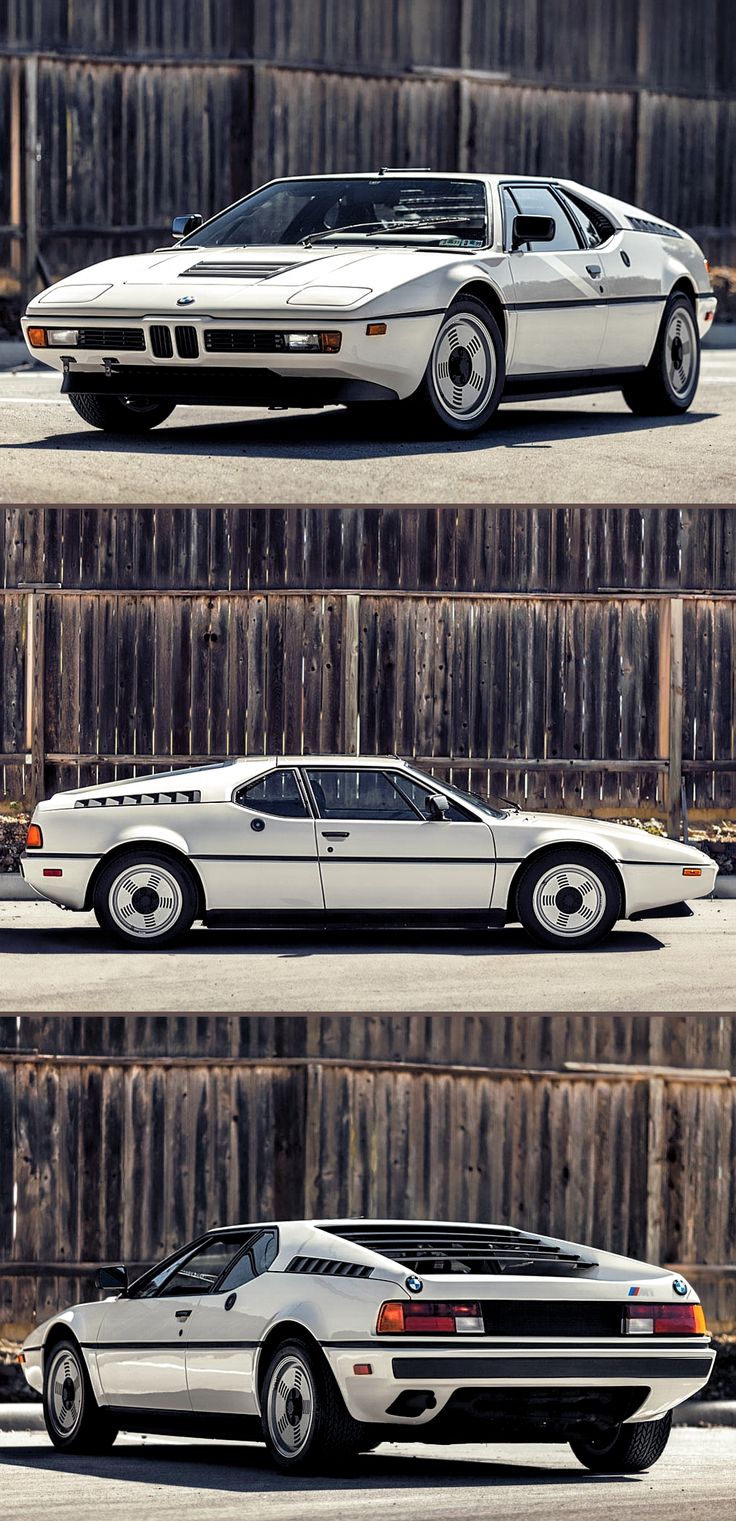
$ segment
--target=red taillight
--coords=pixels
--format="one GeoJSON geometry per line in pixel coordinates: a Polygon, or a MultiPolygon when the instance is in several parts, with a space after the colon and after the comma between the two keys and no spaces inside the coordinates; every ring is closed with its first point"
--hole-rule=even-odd
{"type": "Polygon", "coordinates": [[[640,1302],[635,1305],[627,1305],[624,1312],[624,1332],[629,1334],[650,1335],[662,1334],[679,1335],[687,1334],[702,1335],[708,1333],[702,1305],[697,1303],[681,1304],[649,1304],[640,1302]]]}
{"type": "Polygon", "coordinates": [[[384,1303],[380,1309],[377,1325],[377,1332],[383,1334],[481,1334],[484,1328],[481,1307],[477,1302],[452,1302],[400,1301],[384,1303]]]}
{"type": "Polygon", "coordinates": [[[43,847],[43,836],[40,828],[36,823],[31,823],[28,827],[26,839],[26,849],[39,849],[43,847]]]}

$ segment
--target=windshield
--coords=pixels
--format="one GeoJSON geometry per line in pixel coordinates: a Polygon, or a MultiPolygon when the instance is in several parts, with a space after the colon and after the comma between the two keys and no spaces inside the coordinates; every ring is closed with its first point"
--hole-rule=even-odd
{"type": "MultiPolygon", "coordinates": [[[[494,804],[477,794],[461,788],[443,779],[438,780],[438,788],[451,797],[455,797],[458,801],[471,803],[475,807],[492,817],[500,818],[517,806],[499,798],[494,799],[494,804]]],[[[421,777],[423,782],[427,782],[427,773],[420,772],[416,773],[421,777]]]]}
{"type": "Polygon", "coordinates": [[[313,238],[365,241],[379,236],[391,241],[439,244],[443,246],[474,249],[488,245],[489,235],[485,187],[481,180],[377,176],[373,178],[333,178],[278,181],[259,190],[218,215],[177,246],[201,247],[297,245],[313,238]]]}

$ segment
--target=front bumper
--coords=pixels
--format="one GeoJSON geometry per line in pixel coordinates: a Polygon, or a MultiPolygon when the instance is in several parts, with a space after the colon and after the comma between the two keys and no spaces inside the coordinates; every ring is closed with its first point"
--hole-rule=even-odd
{"type": "Polygon", "coordinates": [[[637,1337],[635,1347],[620,1341],[575,1347],[538,1344],[521,1347],[518,1343],[452,1348],[445,1344],[405,1346],[372,1342],[346,1349],[322,1345],[352,1417],[364,1422],[419,1428],[438,1418],[451,1399],[471,1390],[560,1390],[585,1389],[603,1391],[635,1389],[642,1395],[631,1420],[654,1420],[701,1389],[709,1379],[715,1357],[708,1338],[688,1338],[686,1343],[670,1341],[665,1347],[658,1336],[656,1345],[637,1337]],[[388,1412],[402,1391],[430,1392],[435,1403],[411,1416],[388,1412]],[[368,1363],[372,1374],[354,1374],[354,1365],[368,1363]]]}

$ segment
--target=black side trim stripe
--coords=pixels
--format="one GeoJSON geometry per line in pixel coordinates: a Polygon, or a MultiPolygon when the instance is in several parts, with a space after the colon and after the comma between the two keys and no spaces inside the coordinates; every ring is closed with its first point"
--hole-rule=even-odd
{"type": "Polygon", "coordinates": [[[528,310],[575,308],[579,309],[587,304],[595,306],[610,306],[618,304],[635,304],[664,305],[669,298],[665,295],[614,297],[596,295],[592,290],[590,296],[584,295],[574,299],[505,303],[506,309],[519,311],[528,310]]]}
{"type": "Polygon", "coordinates": [[[483,1378],[511,1380],[566,1378],[684,1378],[707,1378],[712,1366],[712,1358],[633,1357],[585,1358],[571,1356],[567,1358],[530,1357],[526,1358],[393,1358],[392,1363],[393,1376],[398,1379],[443,1379],[483,1378]]]}
{"type": "Polygon", "coordinates": [[[126,1341],[87,1343],[80,1343],[81,1349],[95,1352],[110,1351],[133,1351],[142,1354],[167,1350],[251,1350],[257,1348],[262,1344],[258,1341],[247,1341],[239,1338],[229,1341],[214,1341],[209,1339],[201,1341],[187,1340],[183,1337],[175,1340],[147,1341],[126,1341]]]}

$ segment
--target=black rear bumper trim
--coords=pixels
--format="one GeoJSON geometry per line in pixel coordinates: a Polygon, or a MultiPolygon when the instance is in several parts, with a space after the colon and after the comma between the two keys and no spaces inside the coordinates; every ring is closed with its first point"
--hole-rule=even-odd
{"type": "Polygon", "coordinates": [[[569,1357],[529,1357],[427,1358],[417,1357],[392,1359],[392,1371],[395,1378],[416,1380],[480,1378],[514,1380],[568,1378],[608,1379],[613,1378],[655,1379],[659,1378],[708,1379],[714,1358],[690,1358],[621,1356],[587,1358],[573,1355],[569,1357]]]}

